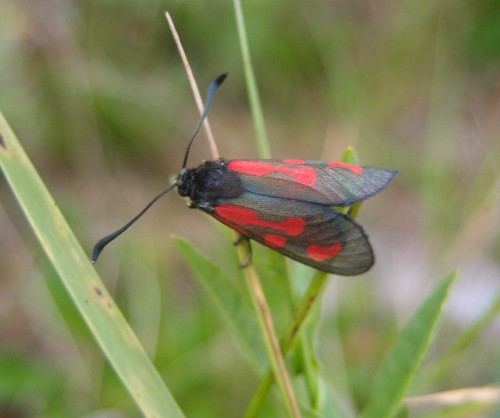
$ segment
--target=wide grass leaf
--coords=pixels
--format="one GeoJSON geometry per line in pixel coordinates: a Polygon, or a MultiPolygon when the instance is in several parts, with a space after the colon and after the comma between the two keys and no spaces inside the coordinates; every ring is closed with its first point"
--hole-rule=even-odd
{"type": "Polygon", "coordinates": [[[159,375],[153,366],[140,343],[109,294],[81,246],[25,152],[0,112],[0,167],[19,204],[46,254],[96,340],[133,398],[145,416],[180,418],[184,416],[159,375]]]}
{"type": "Polygon", "coordinates": [[[439,318],[449,290],[457,275],[456,271],[452,272],[441,281],[433,292],[424,302],[398,335],[392,348],[386,356],[374,378],[372,389],[365,408],[361,413],[361,418],[390,418],[396,411],[421,361],[429,346],[433,331],[439,318]]]}

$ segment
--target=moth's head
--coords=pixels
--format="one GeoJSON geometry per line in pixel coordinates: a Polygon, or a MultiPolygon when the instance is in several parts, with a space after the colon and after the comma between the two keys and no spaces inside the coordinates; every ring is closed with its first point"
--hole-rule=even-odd
{"type": "Polygon", "coordinates": [[[177,178],[175,183],[179,194],[184,197],[189,196],[190,198],[194,183],[194,169],[190,169],[182,168],[177,178]]]}

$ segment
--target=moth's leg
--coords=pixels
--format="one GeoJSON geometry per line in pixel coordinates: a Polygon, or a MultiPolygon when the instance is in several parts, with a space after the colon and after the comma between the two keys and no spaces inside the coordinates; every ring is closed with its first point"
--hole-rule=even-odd
{"type": "Polygon", "coordinates": [[[232,243],[236,246],[239,245],[244,241],[246,242],[247,246],[248,253],[248,257],[240,264],[240,268],[245,268],[249,266],[251,262],[252,256],[252,250],[251,243],[249,238],[241,234],[240,234],[237,240],[232,243]]]}
{"type": "Polygon", "coordinates": [[[239,234],[238,238],[233,242],[233,245],[236,246],[240,245],[246,237],[244,235],[240,234],[239,234]]]}

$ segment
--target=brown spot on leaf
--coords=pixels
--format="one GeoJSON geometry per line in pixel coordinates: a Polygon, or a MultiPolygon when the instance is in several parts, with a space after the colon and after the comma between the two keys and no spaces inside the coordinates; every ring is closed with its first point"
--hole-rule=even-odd
{"type": "Polygon", "coordinates": [[[0,147],[1,147],[6,150],[7,148],[6,144],[2,135],[0,133],[0,147]]]}
{"type": "Polygon", "coordinates": [[[94,290],[95,294],[99,297],[103,297],[103,293],[101,289],[99,288],[100,287],[94,286],[94,290]]]}
{"type": "Polygon", "coordinates": [[[99,299],[100,303],[105,307],[111,311],[113,307],[111,301],[106,296],[101,288],[94,284],[93,286],[93,290],[95,294],[99,299]]]}

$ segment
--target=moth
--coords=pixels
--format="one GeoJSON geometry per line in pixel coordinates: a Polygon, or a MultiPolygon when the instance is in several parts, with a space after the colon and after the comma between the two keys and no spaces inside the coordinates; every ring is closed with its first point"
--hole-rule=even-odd
{"type": "Polygon", "coordinates": [[[95,246],[92,258],[94,263],[104,247],[127,229],[149,209],[160,197],[176,188],[180,195],[189,199],[188,206],[201,210],[239,233],[244,238],[258,242],[291,258],[322,271],[347,276],[361,274],[370,269],[374,262],[373,250],[364,229],[348,215],[335,208],[347,207],[364,200],[385,188],[398,172],[391,170],[355,165],[332,161],[320,161],[296,159],[267,160],[259,159],[220,159],[205,162],[194,168],[186,168],[190,150],[211,105],[216,91],[226,77],[224,73],[213,81],[209,89],[205,110],[187,147],[182,167],[174,183],[152,200],[138,215],[117,231],[101,239],[95,246]]]}

